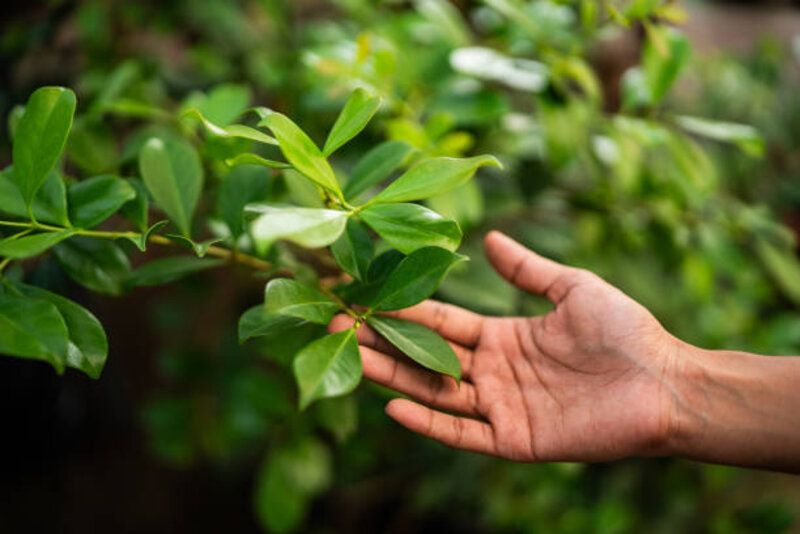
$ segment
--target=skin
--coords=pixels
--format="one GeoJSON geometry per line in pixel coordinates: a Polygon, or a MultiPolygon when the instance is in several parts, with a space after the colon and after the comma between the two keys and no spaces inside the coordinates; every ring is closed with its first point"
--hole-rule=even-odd
{"type": "MultiPolygon", "coordinates": [[[[429,372],[411,362],[367,326],[358,331],[365,377],[410,397],[392,400],[386,407],[387,414],[406,428],[454,447],[526,462],[563,461],[599,462],[638,456],[681,456],[706,461],[800,472],[800,362],[800,358],[755,356],[742,353],[707,351],[688,345],[669,334],[649,311],[591,272],[562,265],[540,256],[499,232],[490,232],[485,241],[487,257],[502,276],[522,290],[545,296],[556,306],[548,315],[532,317],[487,317],[447,304],[430,300],[391,315],[428,326],[448,340],[462,363],[463,382],[429,372]]],[[[352,326],[352,319],[336,316],[330,327],[333,332],[352,326]]]]}

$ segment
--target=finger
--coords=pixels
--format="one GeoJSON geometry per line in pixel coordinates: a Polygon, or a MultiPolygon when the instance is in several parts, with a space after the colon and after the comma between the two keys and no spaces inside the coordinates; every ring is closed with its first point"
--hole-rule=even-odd
{"type": "Polygon", "coordinates": [[[483,325],[484,318],[480,315],[456,306],[432,300],[428,300],[414,306],[387,314],[398,318],[416,322],[436,331],[446,338],[467,347],[474,347],[478,342],[483,325]]]}
{"type": "Polygon", "coordinates": [[[379,384],[412,397],[424,403],[444,410],[453,411],[469,415],[478,416],[475,390],[473,385],[463,380],[459,386],[453,378],[430,372],[368,347],[360,346],[364,376],[379,384]]]}
{"type": "Polygon", "coordinates": [[[556,303],[564,297],[561,290],[562,284],[576,270],[543,257],[530,250],[507,236],[497,231],[492,231],[485,237],[485,249],[488,258],[498,273],[511,283],[519,288],[529,292],[545,295],[552,302],[556,303]]]}
{"type": "Polygon", "coordinates": [[[394,399],[387,404],[386,411],[387,415],[408,429],[436,440],[446,445],[475,452],[496,455],[496,449],[493,429],[489,424],[472,419],[450,415],[429,408],[405,399],[394,399]]]}

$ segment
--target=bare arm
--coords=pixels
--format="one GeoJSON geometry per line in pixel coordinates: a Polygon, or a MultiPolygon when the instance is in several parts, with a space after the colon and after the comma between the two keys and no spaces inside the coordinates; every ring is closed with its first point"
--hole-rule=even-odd
{"type": "MultiPolygon", "coordinates": [[[[396,399],[387,404],[387,413],[405,427],[451,446],[521,461],[604,461],[637,456],[679,456],[710,462],[800,472],[800,358],[755,356],[742,353],[703,350],[684,343],[668,333],[646,309],[592,273],[553,262],[534,253],[500,233],[492,232],[486,237],[486,254],[500,274],[520,289],[545,296],[555,304],[554,311],[539,317],[487,317],[450,305],[429,301],[396,313],[401,318],[416,321],[438,331],[451,344],[462,363],[463,379],[459,388],[452,379],[433,374],[411,363],[371,330],[362,326],[359,333],[365,375],[373,381],[397,390],[414,400],[396,399]]],[[[337,317],[330,327],[335,330],[348,326],[349,318],[337,317]]]]}

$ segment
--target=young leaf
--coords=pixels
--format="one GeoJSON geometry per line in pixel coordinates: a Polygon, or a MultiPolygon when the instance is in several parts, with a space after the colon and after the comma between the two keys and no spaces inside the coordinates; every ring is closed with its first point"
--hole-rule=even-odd
{"type": "Polygon", "coordinates": [[[73,235],[73,231],[60,231],[62,232],[43,233],[25,236],[18,238],[11,237],[0,241],[0,257],[16,259],[22,259],[39,255],[57,244],[73,235]]]}
{"type": "Polygon", "coordinates": [[[361,360],[354,330],[351,329],[337,333],[328,335],[309,344],[296,356],[294,363],[294,372],[300,391],[300,408],[304,409],[315,400],[343,395],[352,391],[358,385],[362,373],[361,360]]]}
{"type": "Polygon", "coordinates": [[[371,199],[367,204],[407,202],[428,198],[451,190],[469,180],[478,169],[483,166],[492,166],[501,167],[500,162],[492,156],[483,155],[470,158],[451,158],[443,157],[427,159],[414,166],[392,183],[380,193],[371,199]]]}
{"type": "Polygon", "coordinates": [[[276,139],[254,128],[244,125],[238,124],[234,124],[226,126],[220,126],[212,122],[203,115],[201,111],[195,108],[191,108],[183,113],[183,117],[190,117],[198,119],[205,129],[212,134],[219,137],[244,139],[270,145],[279,145],[276,139]]]}
{"type": "Polygon", "coordinates": [[[124,282],[127,278],[130,271],[130,265],[127,257],[122,250],[111,241],[76,237],[55,247],[53,251],[56,258],[63,269],[73,280],[89,289],[97,292],[116,296],[122,293],[124,282]]]}
{"type": "Polygon", "coordinates": [[[256,154],[248,153],[244,153],[228,159],[224,161],[229,166],[233,167],[241,165],[256,165],[270,168],[281,169],[289,169],[293,167],[287,163],[266,159],[256,154]]]}
{"type": "Polygon", "coordinates": [[[199,113],[215,124],[227,126],[243,113],[245,112],[252,98],[251,90],[247,86],[236,84],[221,84],[216,86],[206,95],[195,93],[189,97],[188,105],[197,109],[199,113]]]}
{"type": "Polygon", "coordinates": [[[388,277],[376,298],[375,309],[388,311],[405,308],[421,302],[433,294],[448,271],[456,264],[467,259],[465,256],[458,255],[440,247],[425,247],[417,250],[401,261],[388,277]]]}
{"type": "Polygon", "coordinates": [[[35,298],[14,296],[7,293],[0,293],[0,353],[25,358],[42,360],[51,364],[59,374],[63,373],[68,352],[68,332],[64,319],[53,304],[45,300],[35,298]]]}
{"type": "Polygon", "coordinates": [[[203,186],[203,172],[198,154],[192,145],[184,140],[172,137],[160,138],[155,137],[147,141],[142,149],[139,159],[140,172],[148,189],[156,202],[177,226],[183,235],[190,237],[192,220],[203,186]]]}
{"type": "Polygon", "coordinates": [[[359,133],[368,123],[380,107],[380,98],[372,95],[363,88],[357,88],[351,94],[328,135],[323,151],[324,156],[329,156],[359,133]]]}
{"type": "MultiPolygon", "coordinates": [[[[43,185],[36,194],[33,203],[33,212],[37,221],[65,226],[70,226],[67,210],[66,189],[64,182],[56,170],[50,172],[43,185]]],[[[13,166],[8,166],[0,175],[0,212],[21,218],[28,219],[28,211],[27,206],[19,190],[11,177],[13,173],[13,166]]]]}
{"type": "Polygon", "coordinates": [[[753,157],[760,157],[764,152],[764,140],[755,127],[743,124],[710,120],[691,116],[676,116],[675,119],[679,126],[691,133],[714,140],[733,143],[745,153],[753,157]]]}
{"type": "Polygon", "coordinates": [[[212,238],[198,242],[189,237],[176,234],[166,234],[166,236],[175,242],[193,251],[198,258],[204,258],[210,248],[215,245],[222,242],[223,238],[212,238]]]}
{"type": "Polygon", "coordinates": [[[409,155],[416,149],[401,141],[388,141],[376,146],[365,154],[354,167],[350,178],[344,186],[344,196],[349,199],[354,198],[373,186],[386,179],[407,160],[409,155]]]}
{"type": "Polygon", "coordinates": [[[224,260],[218,259],[201,259],[189,256],[176,256],[152,261],[130,273],[127,280],[128,284],[133,287],[162,285],[175,281],[191,274],[224,265],[224,260]]]}
{"type": "Polygon", "coordinates": [[[147,244],[151,235],[152,235],[165,226],[169,224],[169,222],[165,220],[157,222],[148,228],[146,228],[143,232],[137,236],[132,236],[126,237],[142,252],[147,251],[147,244]]]}
{"type": "Polygon", "coordinates": [[[401,203],[399,204],[380,204],[371,206],[361,212],[361,218],[387,242],[393,247],[406,254],[427,246],[437,246],[454,252],[461,242],[462,234],[458,224],[454,221],[444,218],[437,213],[417,204],[401,203]]]}
{"type": "Polygon", "coordinates": [[[265,290],[265,306],[268,313],[297,317],[314,323],[327,325],[340,307],[328,297],[319,291],[313,288],[290,279],[275,279],[268,283],[265,290]]]}
{"type": "Polygon", "coordinates": [[[223,179],[219,190],[218,203],[218,211],[227,226],[234,240],[238,239],[244,232],[243,212],[246,205],[265,200],[270,188],[271,178],[263,168],[251,165],[243,165],[233,168],[223,179]]]}
{"type": "Polygon", "coordinates": [[[672,86],[687,63],[691,52],[691,47],[687,37],[677,29],[666,27],[652,27],[649,37],[644,49],[642,64],[643,73],[649,90],[652,104],[659,104],[672,86]],[[666,54],[660,51],[653,38],[656,35],[666,43],[666,54]]]}
{"type": "Polygon", "coordinates": [[[332,168],[319,149],[314,143],[297,125],[284,115],[279,113],[269,111],[259,125],[266,125],[273,133],[278,140],[282,153],[295,169],[322,187],[341,197],[342,193],[332,168]]]}
{"type": "Polygon", "coordinates": [[[450,345],[440,336],[435,332],[419,324],[390,317],[378,316],[373,316],[368,319],[368,324],[389,342],[422,366],[437,372],[451,376],[457,380],[461,378],[461,368],[459,360],[450,345]]]}
{"type": "Polygon", "coordinates": [[[358,280],[364,280],[369,264],[372,259],[374,251],[373,243],[368,232],[362,224],[351,217],[347,222],[345,230],[341,235],[331,246],[331,251],[338,265],[346,272],[358,280]]]}
{"type": "Polygon", "coordinates": [[[109,175],[100,175],[72,184],[68,190],[70,217],[73,225],[79,228],[89,229],[96,226],[118,211],[122,206],[136,197],[136,190],[126,181],[118,177],[109,175]]]}
{"type": "Polygon", "coordinates": [[[258,246],[263,249],[279,239],[289,240],[308,248],[317,248],[329,245],[339,238],[345,227],[348,216],[347,212],[336,210],[288,207],[254,206],[247,210],[262,214],[252,223],[251,230],[253,238],[258,246]]]}
{"type": "Polygon", "coordinates": [[[83,372],[92,378],[96,379],[100,377],[108,355],[108,344],[105,332],[101,324],[93,314],[81,306],[74,302],[58,295],[40,288],[23,284],[16,284],[16,288],[29,297],[48,301],[55,306],[65,322],[69,338],[66,365],[83,372]]]}
{"type": "Polygon", "coordinates": [[[37,192],[44,182],[63,151],[68,134],[71,127],[77,99],[71,90],[60,87],[43,87],[33,93],[26,104],[25,111],[17,127],[12,156],[15,169],[12,178],[19,189],[27,207],[31,204],[37,192]]]}

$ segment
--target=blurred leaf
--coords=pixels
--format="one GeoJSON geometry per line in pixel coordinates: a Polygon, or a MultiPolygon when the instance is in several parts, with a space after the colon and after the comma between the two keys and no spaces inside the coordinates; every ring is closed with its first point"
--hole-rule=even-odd
{"type": "Polygon", "coordinates": [[[293,167],[286,163],[267,159],[255,154],[249,153],[245,153],[226,160],[226,164],[232,167],[244,165],[255,165],[277,169],[290,169],[293,167]]]}
{"type": "Polygon", "coordinates": [[[425,160],[411,168],[380,193],[371,199],[367,204],[382,203],[407,202],[429,198],[453,189],[470,179],[479,167],[486,166],[502,167],[499,161],[491,156],[479,156],[465,159],[451,158],[433,158],[425,160]]]}
{"type": "Polygon", "coordinates": [[[11,110],[8,115],[7,120],[7,128],[9,136],[9,139],[13,142],[20,121],[25,111],[25,107],[21,105],[15,105],[11,110]]]}
{"type": "Polygon", "coordinates": [[[671,88],[688,61],[691,51],[691,46],[685,35],[676,29],[658,25],[648,32],[649,39],[646,43],[643,54],[642,67],[652,101],[652,106],[660,103],[671,88]],[[654,43],[654,35],[664,40],[667,54],[662,54],[654,43]]]}
{"type": "Polygon", "coordinates": [[[63,269],[73,280],[89,289],[97,292],[116,296],[122,293],[124,282],[130,273],[130,265],[127,257],[123,251],[111,241],[77,237],[59,244],[53,249],[54,255],[63,269]]]}
{"type": "Polygon", "coordinates": [[[178,256],[159,259],[149,262],[130,273],[127,280],[128,284],[133,287],[163,285],[180,279],[195,273],[224,265],[225,261],[220,259],[203,259],[187,256],[178,256]]]}
{"type": "Polygon", "coordinates": [[[90,229],[96,226],[117,212],[124,205],[136,197],[136,191],[129,182],[118,177],[109,175],[100,175],[70,185],[68,191],[70,218],[74,226],[81,228],[90,229]]]}
{"type": "Polygon", "coordinates": [[[471,39],[469,28],[463,19],[458,9],[452,4],[445,0],[415,0],[414,4],[416,9],[432,23],[439,31],[445,35],[450,43],[455,46],[463,46],[469,43],[471,39]]]}
{"type": "Polygon", "coordinates": [[[362,88],[356,88],[351,94],[328,135],[323,151],[324,156],[330,155],[357,135],[368,123],[378,110],[381,103],[380,98],[374,96],[362,88]]]}
{"type": "Polygon", "coordinates": [[[743,124],[710,120],[691,116],[676,116],[675,119],[679,126],[691,133],[704,137],[720,141],[733,143],[749,156],[760,157],[764,154],[764,140],[756,128],[743,124]]]}
{"type": "Polygon", "coordinates": [[[393,345],[417,363],[428,369],[451,376],[459,382],[461,377],[461,365],[451,346],[440,336],[435,332],[419,324],[390,317],[373,316],[368,319],[368,324],[393,345]]]}
{"type": "Polygon", "coordinates": [[[314,143],[297,125],[284,115],[270,111],[265,111],[263,120],[258,124],[267,126],[273,132],[279,143],[282,153],[295,169],[314,182],[341,197],[341,191],[333,170],[319,149],[314,143]]]}
{"type": "Polygon", "coordinates": [[[90,175],[114,172],[118,165],[118,151],[115,139],[111,132],[101,124],[88,122],[84,120],[76,120],[69,135],[66,152],[70,160],[85,173],[90,175]]]}
{"type": "Polygon", "coordinates": [[[446,219],[437,213],[420,205],[407,203],[378,205],[371,206],[359,213],[365,222],[393,247],[406,254],[427,246],[436,246],[452,251],[457,249],[461,241],[462,234],[458,224],[454,221],[446,219]]]}
{"type": "Polygon", "coordinates": [[[357,430],[358,426],[358,404],[352,394],[347,396],[320,400],[316,405],[316,418],[321,427],[330,432],[339,444],[346,442],[357,430]]]}
{"type": "Polygon", "coordinates": [[[483,194],[479,185],[475,180],[471,180],[450,191],[427,199],[426,204],[433,210],[446,218],[454,220],[463,227],[478,225],[484,219],[484,203],[483,194]]]}
{"type": "Polygon", "coordinates": [[[51,364],[59,374],[63,373],[68,356],[68,331],[62,316],[53,304],[45,300],[37,298],[15,296],[5,293],[0,293],[0,353],[18,357],[42,360],[51,364]]]}
{"type": "Polygon", "coordinates": [[[57,244],[73,235],[73,231],[61,231],[59,232],[43,233],[16,238],[15,236],[0,240],[0,257],[16,259],[23,259],[39,255],[51,248],[57,244]]]}
{"type": "Polygon", "coordinates": [[[416,250],[401,261],[392,271],[379,291],[374,308],[385,311],[402,309],[418,303],[430,297],[435,291],[449,270],[456,264],[468,259],[464,256],[459,255],[438,247],[427,247],[416,250]]]}
{"type": "Polygon", "coordinates": [[[280,239],[292,241],[306,248],[317,248],[329,245],[337,239],[344,230],[348,216],[347,212],[336,210],[305,208],[265,206],[254,205],[247,210],[261,215],[252,223],[251,230],[253,238],[261,248],[265,248],[280,239]]]}
{"type": "Polygon", "coordinates": [[[409,145],[400,141],[387,141],[376,146],[367,152],[356,164],[349,179],[344,188],[344,193],[347,199],[354,198],[373,186],[388,178],[392,172],[402,166],[414,149],[409,145]]]}
{"type": "Polygon", "coordinates": [[[365,276],[370,262],[374,253],[374,248],[371,237],[365,227],[354,218],[349,218],[345,230],[341,235],[331,246],[331,251],[338,265],[346,272],[358,280],[362,280],[365,276]]]}
{"type": "Polygon", "coordinates": [[[213,88],[207,95],[197,94],[191,96],[185,107],[194,108],[210,122],[224,127],[228,125],[243,113],[250,104],[252,96],[251,91],[247,86],[236,84],[220,84],[213,88]]]}
{"type": "Polygon", "coordinates": [[[354,330],[350,329],[334,334],[330,334],[311,343],[301,350],[294,360],[294,372],[300,391],[300,410],[304,409],[315,400],[343,395],[353,391],[360,381],[362,372],[361,360],[354,330]]]}
{"type": "MultiPolygon", "coordinates": [[[[67,212],[66,187],[58,172],[52,171],[48,176],[43,185],[37,193],[33,203],[33,212],[38,222],[56,224],[69,227],[70,223],[67,212]]],[[[0,213],[5,213],[19,218],[28,219],[28,212],[26,203],[11,177],[13,173],[13,166],[8,166],[0,174],[0,213]]]]}
{"type": "Polygon", "coordinates": [[[787,250],[780,250],[765,239],[759,239],[755,242],[756,252],[767,270],[786,296],[797,305],[800,305],[800,262],[794,254],[794,253],[787,250]]]}
{"type": "Polygon", "coordinates": [[[140,232],[144,232],[148,229],[149,211],[149,199],[147,189],[144,183],[139,178],[131,178],[126,181],[132,187],[135,192],[135,197],[121,207],[120,213],[129,220],[134,223],[140,232]]]}
{"type": "Polygon", "coordinates": [[[218,200],[218,210],[229,229],[234,240],[238,239],[244,232],[243,212],[246,205],[265,200],[270,188],[270,178],[261,166],[241,165],[234,168],[224,177],[220,186],[218,200]]]}
{"type": "Polygon", "coordinates": [[[265,305],[267,313],[292,316],[318,324],[327,325],[340,307],[328,297],[316,289],[293,280],[280,278],[269,282],[265,289],[265,305]]]}
{"type": "Polygon", "coordinates": [[[76,105],[75,95],[71,90],[60,87],[41,87],[31,95],[25,107],[25,112],[19,122],[13,147],[13,161],[15,168],[11,178],[18,187],[27,206],[32,203],[36,193],[45,181],[58,160],[63,150],[71,127],[76,105]]]}
{"type": "Polygon", "coordinates": [[[66,361],[66,365],[83,372],[92,378],[98,379],[102,373],[108,354],[108,343],[105,332],[101,324],[93,314],[76,303],[63,297],[38,287],[22,284],[15,284],[16,288],[28,297],[47,301],[54,305],[62,317],[67,328],[69,340],[66,361]]]}
{"type": "Polygon", "coordinates": [[[234,124],[226,126],[219,126],[208,119],[197,108],[191,108],[184,112],[182,116],[197,118],[206,130],[216,136],[226,138],[235,138],[244,139],[270,145],[277,145],[278,143],[276,139],[254,128],[244,125],[238,124],[234,124]]]}
{"type": "Polygon", "coordinates": [[[143,147],[139,157],[139,167],[145,184],[156,202],[176,225],[184,236],[190,237],[192,220],[203,186],[203,171],[198,154],[192,145],[182,139],[170,138],[151,138],[143,147]]]}

